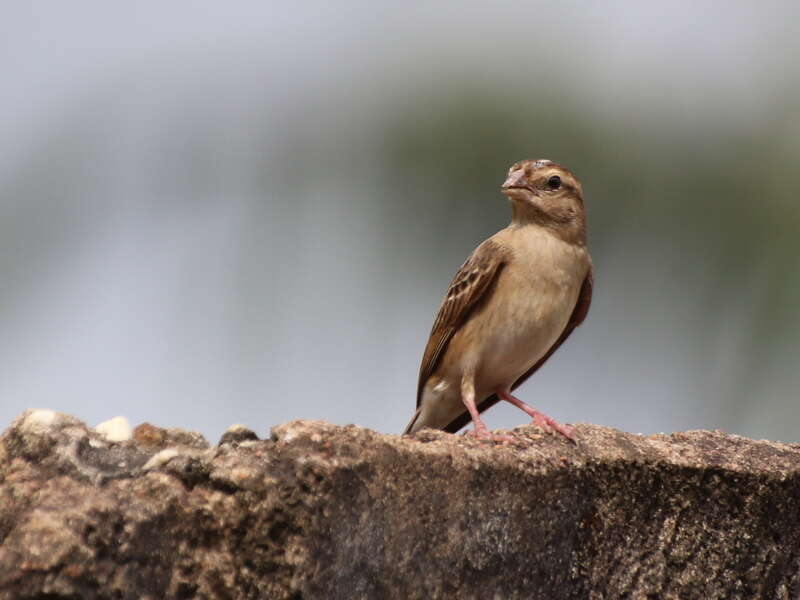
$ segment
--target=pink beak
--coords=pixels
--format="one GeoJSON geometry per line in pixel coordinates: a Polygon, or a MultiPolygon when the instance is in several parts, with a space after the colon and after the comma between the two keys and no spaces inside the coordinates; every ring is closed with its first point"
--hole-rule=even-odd
{"type": "Polygon", "coordinates": [[[519,169],[510,173],[505,181],[502,186],[503,189],[518,187],[525,187],[524,182],[526,178],[526,174],[523,169],[519,169]]]}

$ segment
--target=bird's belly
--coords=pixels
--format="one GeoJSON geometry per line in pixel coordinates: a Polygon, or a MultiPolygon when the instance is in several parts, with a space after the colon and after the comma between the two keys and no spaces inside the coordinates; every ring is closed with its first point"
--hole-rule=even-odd
{"type": "Polygon", "coordinates": [[[474,357],[476,396],[481,399],[493,393],[499,388],[508,388],[546,354],[564,330],[575,306],[580,286],[579,282],[541,279],[533,282],[501,281],[515,297],[514,301],[496,305],[495,310],[476,315],[467,325],[465,333],[483,339],[478,355],[474,357]]]}
{"type": "Polygon", "coordinates": [[[492,393],[498,388],[509,387],[541,358],[554,344],[566,326],[576,300],[568,290],[561,290],[560,293],[538,294],[531,296],[529,301],[519,303],[515,310],[505,310],[495,314],[484,326],[486,334],[485,341],[477,361],[476,376],[476,390],[480,396],[486,396],[492,393]]]}

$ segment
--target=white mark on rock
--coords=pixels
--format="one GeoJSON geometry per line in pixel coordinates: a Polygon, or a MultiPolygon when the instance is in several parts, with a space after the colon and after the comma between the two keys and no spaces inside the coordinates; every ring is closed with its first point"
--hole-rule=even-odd
{"type": "Polygon", "coordinates": [[[132,429],[127,419],[121,415],[100,423],[95,427],[95,431],[104,436],[109,442],[120,442],[132,439],[132,429]]]}
{"type": "Polygon", "coordinates": [[[178,450],[174,448],[167,448],[154,455],[147,461],[143,467],[143,470],[150,470],[157,469],[167,464],[172,459],[176,457],[180,454],[178,450]]]}
{"type": "Polygon", "coordinates": [[[33,433],[40,433],[52,428],[57,420],[58,415],[55,411],[44,409],[35,409],[28,413],[20,425],[20,430],[33,433]]]}

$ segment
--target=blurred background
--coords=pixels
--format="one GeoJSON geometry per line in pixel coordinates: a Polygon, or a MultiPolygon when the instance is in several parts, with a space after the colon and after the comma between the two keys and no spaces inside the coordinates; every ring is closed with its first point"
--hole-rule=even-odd
{"type": "MultiPolygon", "coordinates": [[[[4,426],[28,407],[53,408],[95,423],[114,416],[200,430],[214,442],[229,424],[240,422],[264,435],[273,424],[302,417],[400,432],[414,411],[418,363],[442,294],[457,268],[478,243],[508,223],[510,211],[498,188],[509,165],[522,158],[550,158],[570,167],[584,182],[596,272],[590,318],[520,392],[522,398],[563,422],[591,422],[643,433],[713,427],[760,438],[800,441],[800,313],[800,203],[800,9],[796,3],[486,2],[431,3],[210,1],[129,3],[94,0],[70,2],[5,2],[0,23],[0,110],[0,422],[4,426]]],[[[521,411],[500,405],[486,414],[489,427],[511,427],[528,421],[521,411]]]]}

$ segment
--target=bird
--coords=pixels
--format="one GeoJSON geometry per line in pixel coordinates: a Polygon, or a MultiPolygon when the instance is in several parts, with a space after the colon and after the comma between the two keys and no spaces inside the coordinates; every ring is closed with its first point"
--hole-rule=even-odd
{"type": "Polygon", "coordinates": [[[512,215],[510,224],[480,244],[462,265],[447,290],[433,324],[420,366],[417,393],[417,409],[403,433],[410,434],[427,427],[455,433],[471,421],[475,424],[471,434],[481,440],[508,441],[508,436],[493,435],[480,417],[481,413],[501,400],[509,402],[531,416],[534,424],[574,440],[574,427],[563,425],[514,396],[512,392],[542,366],[587,316],[593,291],[593,263],[587,247],[586,214],[581,183],[569,169],[548,159],[526,159],[511,165],[501,190],[510,202],[512,215]]]}

